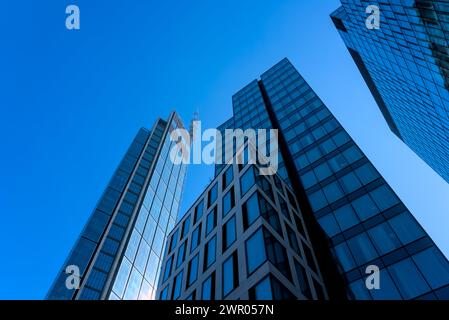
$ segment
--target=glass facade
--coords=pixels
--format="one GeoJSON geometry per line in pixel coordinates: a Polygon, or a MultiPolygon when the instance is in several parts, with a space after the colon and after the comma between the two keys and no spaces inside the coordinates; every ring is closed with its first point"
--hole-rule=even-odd
{"type": "MultiPolygon", "coordinates": [[[[413,216],[312,89],[286,58],[261,75],[261,80],[252,82],[233,97],[234,114],[232,120],[236,128],[248,128],[252,126],[279,129],[280,175],[293,190],[303,216],[310,233],[311,239],[321,239],[312,227],[317,221],[326,238],[326,245],[330,251],[332,263],[326,265],[321,261],[321,272],[326,285],[336,268],[347,299],[446,299],[449,288],[448,262],[413,216]],[[365,283],[367,277],[366,270],[367,265],[375,265],[380,269],[381,289],[368,290],[365,283]],[[430,261],[434,261],[443,271],[437,275],[438,281],[432,283],[430,272],[430,261]],[[430,256],[425,260],[417,257],[430,256]]],[[[266,198],[254,193],[247,197],[245,193],[250,193],[252,183],[259,180],[252,171],[240,175],[239,190],[246,200],[242,205],[242,223],[244,229],[252,230],[254,222],[262,216],[275,234],[280,229],[277,215],[266,198]]],[[[283,280],[290,278],[292,269],[285,268],[283,249],[272,240],[272,253],[267,249],[267,258],[284,276],[283,280]]],[[[264,255],[250,256],[246,257],[246,271],[252,271],[263,259],[264,255]]],[[[297,267],[295,273],[301,287],[301,271],[297,267]]],[[[298,248],[292,236],[288,248],[298,248]]],[[[262,288],[268,282],[274,287],[278,280],[259,283],[262,288]]],[[[257,297],[259,291],[255,287],[250,296],[257,297]]],[[[259,237],[255,236],[247,243],[257,242],[259,237]]],[[[312,256],[312,248],[304,254],[312,256]]],[[[303,294],[307,297],[307,289],[302,289],[303,294]]],[[[317,290],[313,297],[319,296],[317,290]]],[[[317,242],[312,242],[313,246],[317,246],[317,242]]]]}
{"type": "MultiPolygon", "coordinates": [[[[259,176],[259,171],[256,165],[248,164],[244,166],[231,164],[224,167],[183,218],[176,225],[166,241],[170,244],[186,223],[191,223],[198,207],[205,203],[209,202],[208,197],[212,196],[217,198],[215,209],[218,228],[202,228],[210,232],[188,233],[177,245],[166,252],[162,267],[169,274],[159,281],[157,299],[197,299],[202,300],[241,299],[320,299],[326,290],[323,285],[320,272],[316,265],[315,257],[307,230],[303,225],[302,214],[290,189],[280,178],[271,176],[259,176]],[[171,267],[173,260],[183,251],[183,243],[195,243],[194,248],[186,257],[184,262],[175,268],[171,267]],[[231,189],[235,195],[235,205],[228,211],[224,199],[231,189]],[[247,180],[247,189],[243,193],[239,183],[250,173],[254,178],[251,183],[247,180]],[[251,215],[250,223],[243,223],[246,215],[251,215]],[[301,223],[302,227],[298,229],[297,224],[301,223]],[[290,245],[293,240],[295,245],[290,245]]],[[[202,230],[201,225],[209,225],[211,220],[206,214],[191,225],[189,230],[202,230]]]]}
{"type": "Polygon", "coordinates": [[[172,113],[167,121],[159,119],[151,130],[141,129],[111,180],[104,194],[97,205],[91,217],[48,294],[46,299],[153,299],[159,275],[160,263],[164,248],[166,235],[173,228],[177,216],[186,169],[185,165],[175,165],[168,157],[174,143],[170,141],[169,133],[176,128],[183,126],[177,114],[172,113]],[[68,275],[65,271],[70,264],[80,268],[81,273],[79,289],[68,289],[65,284],[68,275]]]}
{"type": "Polygon", "coordinates": [[[357,65],[391,129],[401,139],[449,183],[449,3],[445,0],[387,0],[374,2],[366,0],[341,0],[342,6],[331,15],[333,21],[350,53],[357,65]],[[380,10],[380,29],[368,30],[364,22],[368,17],[364,10],[370,5],[377,5],[380,10]]]}

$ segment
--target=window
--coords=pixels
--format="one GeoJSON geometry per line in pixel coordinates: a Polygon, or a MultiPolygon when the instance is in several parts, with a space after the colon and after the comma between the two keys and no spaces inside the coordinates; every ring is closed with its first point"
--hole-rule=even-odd
{"type": "Polygon", "coordinates": [[[337,257],[344,271],[346,272],[354,268],[355,267],[355,263],[351,253],[345,241],[336,246],[334,250],[337,257]]]}
{"type": "Polygon", "coordinates": [[[323,163],[315,168],[314,171],[319,181],[321,181],[332,175],[332,172],[327,163],[323,163]]]}
{"type": "Polygon", "coordinates": [[[360,188],[362,185],[361,183],[353,172],[351,172],[341,178],[339,179],[340,183],[343,188],[344,192],[348,194],[360,188]]]}
{"type": "Polygon", "coordinates": [[[243,206],[242,210],[243,212],[243,218],[244,228],[247,229],[260,215],[260,210],[258,200],[258,196],[257,192],[251,196],[243,206]]]}
{"type": "Polygon", "coordinates": [[[350,137],[349,136],[346,132],[342,131],[340,131],[332,137],[336,145],[341,146],[347,142],[350,141],[350,137]]]}
{"type": "Polygon", "coordinates": [[[175,248],[178,240],[178,233],[179,229],[177,229],[172,236],[171,239],[169,251],[170,252],[175,248]]]}
{"type": "Polygon", "coordinates": [[[272,227],[280,234],[282,234],[282,232],[278,213],[272,206],[263,196],[259,195],[259,204],[261,215],[270,225],[272,227]]]}
{"type": "Polygon", "coordinates": [[[395,194],[392,192],[390,188],[385,185],[383,185],[370,193],[374,201],[380,209],[382,211],[383,211],[399,203],[399,201],[395,194]]]}
{"type": "MultiPolygon", "coordinates": [[[[291,273],[288,260],[286,251],[283,245],[271,235],[271,233],[265,230],[264,235],[264,240],[266,247],[266,255],[268,259],[287,279],[291,280],[291,273]]],[[[257,258],[255,258],[254,262],[258,262],[257,258]]],[[[248,262],[248,268],[250,266],[248,262]]],[[[256,263],[252,264],[256,266],[256,263]]]]}
{"type": "Polygon", "coordinates": [[[143,274],[145,270],[146,263],[150,253],[150,246],[143,239],[140,243],[139,249],[134,264],[137,269],[143,274]]]}
{"type": "MultiPolygon", "coordinates": [[[[359,300],[372,300],[370,293],[366,286],[364,279],[361,279],[356,281],[349,284],[350,289],[354,299],[359,300]]],[[[377,291],[375,290],[370,290],[373,291],[377,291]]]]}
{"type": "Polygon", "coordinates": [[[322,157],[321,153],[318,147],[316,147],[306,152],[306,154],[308,159],[310,163],[312,163],[316,161],[322,157]]]}
{"type": "Polygon", "coordinates": [[[205,251],[205,255],[204,270],[206,270],[208,268],[215,262],[216,258],[216,236],[215,236],[206,244],[205,251]]]}
{"type": "Polygon", "coordinates": [[[332,169],[334,173],[335,173],[341,170],[347,166],[348,164],[347,160],[340,154],[339,154],[329,160],[328,163],[332,169]]]}
{"type": "Polygon", "coordinates": [[[312,208],[315,212],[325,207],[328,203],[324,194],[320,189],[309,196],[309,200],[311,204],[312,208]]]}
{"type": "Polygon", "coordinates": [[[197,248],[200,242],[201,236],[201,224],[199,224],[197,228],[192,232],[191,245],[191,252],[197,248]]]}
{"type": "Polygon", "coordinates": [[[197,279],[198,271],[198,265],[199,259],[198,254],[189,262],[188,271],[188,286],[192,285],[196,280],[197,279]]]}
{"type": "Polygon", "coordinates": [[[348,204],[341,207],[334,211],[334,214],[337,221],[342,231],[344,231],[359,223],[359,220],[357,216],[351,206],[351,205],[348,204]]]}
{"type": "Polygon", "coordinates": [[[379,213],[379,211],[377,207],[370,197],[368,196],[370,195],[365,195],[357,199],[352,202],[352,205],[356,212],[359,218],[363,221],[379,213]]]}
{"type": "Polygon", "coordinates": [[[253,167],[251,166],[242,176],[240,179],[241,191],[242,198],[244,194],[245,195],[248,190],[255,184],[255,176],[253,167]]]}
{"type": "Polygon", "coordinates": [[[339,227],[332,213],[330,213],[323,217],[318,220],[318,221],[320,225],[326,233],[328,237],[332,237],[341,232],[339,227]]]}
{"type": "Polygon", "coordinates": [[[177,267],[181,266],[181,265],[184,261],[185,257],[186,247],[187,240],[183,243],[182,243],[178,250],[178,252],[176,266],[177,267]]]}
{"type": "Polygon", "coordinates": [[[236,219],[235,214],[223,227],[223,252],[228,248],[229,248],[231,244],[235,242],[236,238],[236,219]]]}
{"type": "Polygon", "coordinates": [[[413,256],[413,259],[417,265],[419,269],[433,289],[436,289],[449,283],[449,266],[448,262],[435,246],[428,249],[417,254],[413,256]]]}
{"type": "Polygon", "coordinates": [[[385,254],[396,249],[401,246],[400,242],[397,238],[393,231],[389,226],[388,223],[383,223],[367,231],[373,241],[374,245],[381,255],[385,254]]]}
{"type": "Polygon", "coordinates": [[[165,267],[164,275],[163,280],[164,281],[166,281],[169,277],[171,273],[173,258],[173,256],[171,256],[167,261],[165,267]]]}
{"type": "Polygon", "coordinates": [[[335,181],[335,182],[329,184],[323,188],[324,194],[325,194],[328,201],[330,203],[334,202],[339,199],[344,195],[342,191],[340,186],[339,186],[338,182],[335,181]]]}
{"type": "Polygon", "coordinates": [[[223,176],[223,190],[224,190],[229,186],[233,179],[233,168],[231,165],[225,172],[223,176]]]}
{"type": "Polygon", "coordinates": [[[356,169],[355,172],[358,177],[364,185],[365,185],[379,178],[379,175],[373,165],[369,163],[366,164],[356,169]]]}
{"type": "Polygon", "coordinates": [[[397,285],[401,293],[405,299],[411,299],[416,297],[424,293],[430,289],[412,261],[408,258],[388,267],[389,272],[397,285]]]}
{"type": "Polygon", "coordinates": [[[398,215],[390,219],[389,222],[391,226],[400,240],[404,245],[416,240],[424,236],[425,234],[421,227],[418,224],[411,216],[411,214],[407,212],[398,215]]]}
{"type": "Polygon", "coordinates": [[[252,274],[257,268],[265,262],[267,258],[266,256],[265,249],[263,231],[260,227],[245,243],[246,256],[247,262],[247,266],[248,274],[252,274]]]}
{"type": "Polygon", "coordinates": [[[304,187],[306,189],[314,185],[318,182],[313,171],[308,171],[308,172],[301,176],[301,180],[304,187]]]}
{"type": "Polygon", "coordinates": [[[183,223],[182,228],[182,232],[181,239],[185,237],[183,236],[186,236],[189,230],[190,226],[190,222],[191,216],[189,215],[185,220],[183,223]]]}
{"type": "Polygon", "coordinates": [[[387,270],[385,269],[381,269],[379,273],[380,279],[380,289],[370,290],[372,295],[373,299],[378,300],[400,300],[402,299],[396,287],[387,270]]]}
{"type": "Polygon", "coordinates": [[[271,285],[270,278],[271,277],[267,276],[257,284],[249,290],[249,300],[273,300],[271,285]]]}
{"type": "Polygon", "coordinates": [[[352,252],[357,263],[360,265],[372,260],[378,256],[376,251],[373,246],[371,242],[365,233],[363,233],[348,240],[347,242],[352,252]]]}
{"type": "Polygon", "coordinates": [[[208,207],[209,207],[216,201],[218,193],[218,185],[217,183],[209,190],[208,195],[208,207]]]}
{"type": "Polygon", "coordinates": [[[346,158],[349,163],[353,163],[363,157],[363,155],[359,149],[355,146],[351,146],[350,148],[346,149],[343,153],[344,157],[346,158]]]}
{"type": "Polygon", "coordinates": [[[175,278],[173,288],[174,286],[173,292],[172,299],[175,300],[179,298],[182,290],[183,271],[181,271],[175,278]]]}
{"type": "Polygon", "coordinates": [[[197,206],[195,209],[195,213],[194,220],[193,224],[195,224],[201,217],[203,213],[204,205],[204,201],[202,200],[197,206]]]}
{"type": "Polygon", "coordinates": [[[214,300],[215,296],[215,273],[213,273],[203,282],[202,289],[202,300],[214,300]]]}
{"type": "Polygon", "coordinates": [[[295,260],[294,263],[296,271],[296,275],[298,279],[299,286],[301,290],[301,291],[308,299],[312,299],[312,296],[306,271],[304,267],[299,263],[295,260]]]}
{"type": "Polygon", "coordinates": [[[235,251],[223,264],[223,270],[222,275],[223,279],[222,284],[223,282],[223,297],[226,297],[234,288],[238,286],[238,270],[237,255],[235,251]]]}
{"type": "Polygon", "coordinates": [[[206,219],[206,236],[215,228],[217,221],[217,209],[215,206],[214,208],[208,215],[206,219]]]}
{"type": "Polygon", "coordinates": [[[298,242],[298,240],[294,231],[286,224],[285,225],[289,242],[290,245],[294,252],[295,252],[300,255],[300,250],[298,242]]]}
{"type": "Polygon", "coordinates": [[[234,191],[232,186],[231,188],[226,194],[223,198],[223,217],[227,215],[232,208],[234,207],[235,202],[234,195],[234,191]]]}
{"type": "Polygon", "coordinates": [[[161,292],[160,296],[160,300],[168,300],[168,296],[169,286],[167,286],[167,288],[166,286],[162,292],[161,292]]]}

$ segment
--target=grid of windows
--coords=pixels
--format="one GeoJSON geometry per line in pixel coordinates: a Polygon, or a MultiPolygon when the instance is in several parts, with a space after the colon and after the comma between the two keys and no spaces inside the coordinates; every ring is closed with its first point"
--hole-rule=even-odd
{"type": "Polygon", "coordinates": [[[381,15],[380,29],[368,30],[365,25],[365,8],[372,3],[367,0],[341,0],[342,6],[330,15],[371,91],[392,131],[400,138],[449,183],[449,18],[449,5],[446,0],[424,0],[410,1],[386,0],[378,3],[381,15]]]}
{"type": "MultiPolygon", "coordinates": [[[[355,299],[388,297],[394,291],[399,293],[398,298],[409,299],[424,295],[438,296],[437,292],[423,279],[420,289],[406,294],[401,292],[401,283],[403,279],[392,274],[391,268],[402,261],[412,261],[415,255],[430,247],[437,261],[441,254],[407,209],[321,101],[288,60],[285,59],[261,76],[279,124],[279,129],[282,130],[303,186],[315,216],[330,240],[337,262],[341,268],[341,273],[348,284],[348,296],[355,299]],[[390,286],[380,289],[373,294],[361,289],[365,274],[365,266],[370,263],[384,267],[392,276],[384,275],[390,286]]],[[[417,266],[417,273],[410,273],[409,281],[416,275],[416,282],[421,283],[421,271],[417,266]]],[[[442,283],[449,281],[446,275],[442,272],[442,283]]],[[[444,264],[449,266],[444,258],[444,264]]]]}
{"type": "MultiPolygon", "coordinates": [[[[258,299],[263,299],[259,289],[252,288],[261,278],[268,277],[271,291],[263,293],[274,299],[289,298],[316,299],[320,295],[313,285],[314,280],[321,291],[325,292],[319,272],[315,265],[309,267],[309,263],[314,263],[312,250],[307,251],[302,247],[309,248],[311,244],[302,222],[302,216],[287,184],[276,176],[259,176],[259,169],[254,165],[241,166],[233,164],[225,167],[195,203],[201,203],[211,194],[210,190],[217,187],[217,205],[213,207],[209,213],[197,221],[198,226],[205,224],[208,232],[200,233],[194,227],[186,238],[196,248],[185,256],[185,262],[179,264],[174,268],[170,267],[174,258],[185,252],[184,244],[179,244],[166,253],[162,267],[170,273],[169,277],[164,277],[159,281],[158,294],[161,299],[167,299],[181,285],[180,299],[247,299],[255,294],[258,299]],[[232,211],[227,210],[225,199],[231,190],[235,197],[232,211]],[[253,178],[247,181],[248,189],[243,193],[239,185],[250,171],[253,178]],[[183,284],[177,283],[180,270],[184,270],[185,278],[183,284]],[[251,222],[243,228],[242,222],[250,212],[251,222]],[[191,297],[193,292],[197,293],[195,297],[191,297]],[[297,226],[298,221],[302,226],[297,226]]],[[[174,228],[169,237],[168,244],[175,237],[186,221],[195,215],[196,204],[174,228]]]]}

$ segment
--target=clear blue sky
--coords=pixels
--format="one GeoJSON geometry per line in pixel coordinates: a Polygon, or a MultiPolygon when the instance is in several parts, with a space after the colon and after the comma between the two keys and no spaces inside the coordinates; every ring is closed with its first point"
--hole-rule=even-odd
{"type": "MultiPolygon", "coordinates": [[[[445,253],[449,254],[449,239],[447,233],[449,222],[449,186],[390,132],[360,75],[329,18],[329,13],[339,6],[339,0],[319,0],[309,1],[287,0],[213,1],[209,0],[129,1],[59,1],[30,0],[3,2],[0,17],[1,42],[0,59],[0,137],[1,141],[0,228],[0,299],[39,299],[43,298],[112,174],[140,126],[152,126],[158,116],[166,117],[175,108],[187,123],[195,109],[199,109],[204,128],[217,126],[231,115],[231,95],[283,57],[288,57],[334,113],[445,253]],[[81,31],[65,30],[65,7],[70,4],[78,4],[81,11],[81,31]]],[[[190,167],[182,206],[187,209],[212,176],[213,168],[190,167]]]]}

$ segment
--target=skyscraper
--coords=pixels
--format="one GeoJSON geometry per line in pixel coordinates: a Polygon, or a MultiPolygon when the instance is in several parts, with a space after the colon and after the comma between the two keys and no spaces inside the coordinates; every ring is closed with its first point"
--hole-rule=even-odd
{"type": "Polygon", "coordinates": [[[258,166],[254,164],[239,165],[233,163],[224,166],[183,218],[177,224],[169,236],[157,295],[159,299],[203,300],[240,299],[325,299],[327,295],[316,260],[316,254],[313,250],[296,198],[291,190],[277,175],[271,176],[260,175],[258,166]]]}
{"type": "Polygon", "coordinates": [[[183,127],[181,120],[176,113],[172,113],[167,121],[158,119],[151,130],[140,129],[125,156],[118,167],[80,236],[47,295],[47,299],[153,299],[158,279],[165,238],[174,225],[176,220],[187,166],[183,164],[176,165],[169,159],[169,153],[175,143],[170,140],[170,134],[174,129],[183,127]]]}
{"type": "MultiPolygon", "coordinates": [[[[277,195],[266,205],[267,197],[262,197],[264,204],[247,204],[250,198],[244,191],[257,183],[247,183],[245,167],[220,165],[216,167],[216,178],[170,235],[166,253],[162,266],[164,277],[159,281],[158,298],[169,299],[210,299],[210,288],[215,288],[215,298],[265,298],[284,299],[288,298],[373,299],[449,299],[449,264],[447,260],[383,178],[311,88],[286,58],[233,96],[233,117],[219,127],[219,131],[232,128],[279,129],[279,174],[267,179],[268,193],[277,195]],[[368,265],[379,269],[380,289],[368,289],[365,282],[368,276],[366,272],[368,265]],[[282,200],[287,200],[292,215],[284,219],[282,200]],[[259,243],[257,257],[252,257],[251,243],[259,243]],[[290,239],[289,229],[293,239],[302,239],[307,245],[299,241],[299,245],[290,239]],[[276,246],[265,240],[274,235],[276,246]],[[300,277],[297,272],[306,269],[306,277],[300,277]],[[248,219],[259,222],[251,229],[248,219]],[[279,231],[270,231],[281,220],[279,231]],[[197,279],[198,267],[205,276],[197,279]],[[210,214],[212,218],[191,218],[210,214]],[[235,217],[232,229],[226,226],[235,217]],[[284,183],[276,183],[276,177],[280,177],[284,183]],[[239,240],[228,242],[229,237],[233,240],[236,234],[239,240]],[[312,261],[316,261],[318,267],[314,270],[312,261]],[[296,202],[299,209],[292,211],[296,202]],[[303,248],[310,248],[308,255],[303,248]]],[[[267,194],[259,190],[255,193],[267,194]]]]}
{"type": "Polygon", "coordinates": [[[449,183],[449,3],[445,0],[388,0],[376,2],[365,0],[341,0],[342,6],[330,15],[352,57],[374,97],[391,130],[444,179],[449,183]],[[378,29],[368,29],[365,23],[369,15],[365,12],[368,5],[377,5],[379,9],[380,24],[378,29]]]}

